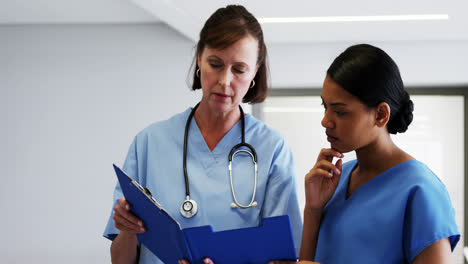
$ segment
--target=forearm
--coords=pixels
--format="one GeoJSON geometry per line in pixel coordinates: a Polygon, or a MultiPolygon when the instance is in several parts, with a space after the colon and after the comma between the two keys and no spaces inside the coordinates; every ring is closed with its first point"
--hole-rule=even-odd
{"type": "Polygon", "coordinates": [[[135,234],[122,231],[116,238],[115,238],[111,245],[111,259],[113,264],[132,264],[136,263],[137,259],[137,238],[135,234]]]}
{"type": "Polygon", "coordinates": [[[318,236],[322,214],[322,210],[316,210],[304,209],[304,220],[302,240],[301,247],[300,256],[300,260],[308,260],[312,261],[315,259],[315,255],[317,244],[318,236]]]}

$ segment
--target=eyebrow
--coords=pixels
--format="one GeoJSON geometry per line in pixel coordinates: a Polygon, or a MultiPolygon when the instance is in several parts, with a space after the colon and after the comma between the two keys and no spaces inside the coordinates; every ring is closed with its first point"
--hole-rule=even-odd
{"type": "MultiPolygon", "coordinates": [[[[336,103],[331,103],[328,105],[333,106],[347,106],[347,104],[339,102],[334,102],[336,103]]],[[[323,105],[325,102],[325,101],[321,96],[322,102],[323,105]]]]}
{"type": "MultiPolygon", "coordinates": [[[[246,62],[242,61],[235,61],[234,64],[240,65],[244,67],[249,68],[249,66],[246,62]]],[[[206,58],[209,60],[212,59],[219,60],[224,62],[221,58],[216,55],[212,54],[214,55],[210,55],[206,58]]]]}
{"type": "Polygon", "coordinates": [[[220,60],[222,59],[215,55],[211,55],[206,58],[208,59],[215,59],[220,60]]]}
{"type": "Polygon", "coordinates": [[[331,106],[345,106],[348,104],[342,103],[330,103],[331,106]]]}

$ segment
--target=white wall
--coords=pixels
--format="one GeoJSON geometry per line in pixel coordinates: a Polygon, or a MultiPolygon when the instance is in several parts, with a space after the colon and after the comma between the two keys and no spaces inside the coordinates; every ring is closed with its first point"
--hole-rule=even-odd
{"type": "Polygon", "coordinates": [[[190,64],[193,44],[163,25],[110,26],[0,26],[0,64],[1,150],[0,166],[2,173],[0,188],[0,225],[2,230],[0,238],[0,263],[109,263],[109,242],[101,236],[111,209],[113,187],[116,181],[111,163],[122,164],[133,136],[140,130],[154,121],[166,118],[185,109],[196,102],[199,94],[190,92],[186,84],[186,78],[190,64]]]}
{"type": "MultiPolygon", "coordinates": [[[[2,234],[0,238],[0,263],[109,263],[109,242],[101,236],[111,209],[111,200],[115,179],[111,163],[122,164],[133,135],[152,122],[166,118],[195,104],[201,94],[188,91],[186,81],[194,44],[174,31],[161,24],[147,25],[80,25],[0,26],[0,141],[0,167],[3,173],[0,188],[0,202],[2,234]]],[[[422,42],[418,43],[393,43],[382,45],[395,59],[402,70],[404,79],[413,84],[468,84],[466,42],[422,42]]],[[[273,87],[279,88],[320,86],[326,69],[334,57],[349,44],[344,43],[328,44],[269,45],[273,87]]]]}
{"type": "MultiPolygon", "coordinates": [[[[394,59],[400,69],[403,80],[407,86],[462,85],[468,85],[468,48],[468,41],[410,41],[402,42],[387,42],[383,43],[375,42],[367,43],[380,47],[394,59]]],[[[327,70],[334,58],[348,47],[358,43],[327,43],[279,44],[268,45],[270,55],[272,80],[274,88],[294,88],[321,87],[327,70]]]]}

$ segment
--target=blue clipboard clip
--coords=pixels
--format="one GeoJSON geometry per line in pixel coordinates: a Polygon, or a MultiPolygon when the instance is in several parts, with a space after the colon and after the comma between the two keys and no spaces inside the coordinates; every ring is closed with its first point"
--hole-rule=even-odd
{"type": "Polygon", "coordinates": [[[187,259],[193,264],[203,264],[203,258],[209,257],[217,264],[240,264],[244,263],[255,264],[264,264],[271,260],[282,260],[297,261],[289,215],[265,218],[260,226],[214,232],[211,226],[205,226],[182,229],[179,223],[152,197],[151,193],[114,164],[114,168],[124,195],[131,206],[131,211],[144,222],[147,232],[137,235],[139,241],[165,263],[177,263],[181,259],[187,259]]]}

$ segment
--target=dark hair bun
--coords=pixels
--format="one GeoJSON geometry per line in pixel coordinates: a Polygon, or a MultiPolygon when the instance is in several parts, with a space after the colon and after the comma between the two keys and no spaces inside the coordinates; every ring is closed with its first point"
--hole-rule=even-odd
{"type": "Polygon", "coordinates": [[[402,102],[400,110],[394,115],[391,115],[391,117],[387,125],[388,130],[390,134],[402,133],[406,131],[411,123],[413,119],[413,115],[414,105],[412,101],[409,97],[408,93],[406,93],[405,100],[402,102]]]}

